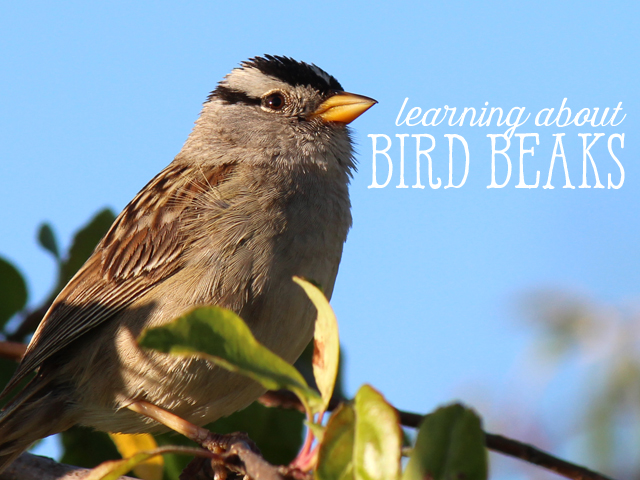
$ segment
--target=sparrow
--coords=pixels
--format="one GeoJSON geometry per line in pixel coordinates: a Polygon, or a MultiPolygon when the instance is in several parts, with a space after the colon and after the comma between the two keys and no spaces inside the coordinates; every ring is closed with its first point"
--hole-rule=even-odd
{"type": "Polygon", "coordinates": [[[345,92],[335,78],[316,66],[281,56],[267,55],[246,60],[224,77],[206,101],[191,133],[175,159],[143,188],[123,210],[88,260],[60,293],[38,327],[16,371],[1,395],[17,392],[0,415],[0,472],[37,439],[60,432],[78,424],[109,432],[136,433],[166,431],[168,427],[130,407],[136,402],[166,411],[196,425],[203,425],[246,407],[265,391],[256,381],[226,371],[202,358],[175,357],[139,347],[136,340],[143,330],[164,325],[197,306],[215,305],[230,309],[243,318],[259,341],[289,362],[295,361],[313,336],[315,309],[291,277],[296,275],[317,281],[330,298],[351,219],[348,185],[355,168],[349,123],[377,102],[370,98],[345,92]],[[34,378],[18,389],[32,373],[34,378]]]}

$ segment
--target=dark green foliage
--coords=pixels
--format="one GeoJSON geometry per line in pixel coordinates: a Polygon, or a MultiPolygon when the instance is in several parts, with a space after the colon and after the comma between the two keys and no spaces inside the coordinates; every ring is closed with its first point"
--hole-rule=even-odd
{"type": "Polygon", "coordinates": [[[26,306],[28,293],[25,280],[15,266],[6,260],[0,257],[0,329],[3,328],[7,321],[26,306]]]}
{"type": "Polygon", "coordinates": [[[60,461],[66,464],[79,466],[87,468],[93,467],[106,460],[113,460],[121,458],[114,444],[107,433],[93,430],[85,427],[75,426],[61,434],[63,449],[63,455],[60,461]]]}
{"type": "Polygon", "coordinates": [[[481,420],[475,412],[459,404],[439,408],[434,412],[425,416],[421,424],[415,446],[407,467],[403,480],[420,480],[424,478],[430,478],[436,480],[453,480],[463,478],[467,480],[482,480],[487,478],[487,451],[485,445],[485,435],[481,427],[481,420]]]}
{"type": "MultiPolygon", "coordinates": [[[[17,365],[16,362],[11,360],[0,358],[0,389],[2,389],[9,381],[15,370],[17,365]]],[[[8,402],[9,398],[4,398],[0,400],[0,409],[8,402]]]]}
{"type": "Polygon", "coordinates": [[[56,260],[60,261],[60,253],[58,245],[57,239],[52,228],[50,224],[45,222],[40,227],[38,233],[38,242],[44,249],[52,254],[56,260]]]}

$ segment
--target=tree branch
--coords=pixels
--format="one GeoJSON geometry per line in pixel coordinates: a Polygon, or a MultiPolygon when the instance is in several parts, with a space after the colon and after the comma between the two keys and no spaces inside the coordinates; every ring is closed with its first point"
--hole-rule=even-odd
{"type": "MultiPolygon", "coordinates": [[[[26,453],[24,453],[11,464],[0,475],[0,480],[81,480],[87,477],[92,470],[59,463],[49,458],[26,453]]],[[[238,441],[231,444],[225,457],[232,461],[234,456],[241,462],[244,466],[244,470],[250,478],[264,480],[284,480],[291,477],[281,475],[278,467],[269,464],[265,459],[255,452],[243,441],[238,441]]],[[[137,480],[131,477],[123,476],[118,480],[137,480]]]]}
{"type": "Polygon", "coordinates": [[[0,341],[0,358],[17,361],[21,359],[23,355],[26,350],[26,345],[22,343],[9,341],[0,341]]]}
{"type": "Polygon", "coordinates": [[[553,456],[533,446],[495,434],[486,433],[486,442],[487,448],[505,455],[511,456],[542,467],[568,478],[578,480],[613,480],[610,478],[586,468],[566,461],[553,456]]]}
{"type": "MultiPolygon", "coordinates": [[[[52,459],[27,453],[24,453],[14,461],[4,472],[0,474],[0,480],[80,480],[85,478],[91,470],[67,465],[56,462],[52,459]]],[[[135,478],[123,476],[118,480],[137,480],[135,478]]]]}

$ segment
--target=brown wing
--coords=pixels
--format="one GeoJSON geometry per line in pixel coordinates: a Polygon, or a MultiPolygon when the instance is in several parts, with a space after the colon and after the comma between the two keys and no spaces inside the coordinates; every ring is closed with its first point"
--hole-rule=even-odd
{"type": "Polygon", "coordinates": [[[185,219],[198,204],[198,198],[228,179],[233,174],[234,164],[226,164],[204,171],[197,167],[171,164],[144,187],[122,212],[86,263],[59,294],[37,329],[16,372],[0,397],[12,390],[25,376],[39,367],[42,362],[84,334],[125,308],[146,292],[184,267],[184,252],[189,249],[194,239],[192,235],[185,235],[185,219]]]}

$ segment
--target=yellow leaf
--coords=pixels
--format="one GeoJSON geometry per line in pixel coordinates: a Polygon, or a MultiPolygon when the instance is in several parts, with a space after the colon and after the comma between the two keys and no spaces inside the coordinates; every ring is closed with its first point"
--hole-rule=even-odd
{"type": "Polygon", "coordinates": [[[160,447],[151,451],[142,451],[128,458],[120,460],[113,460],[104,462],[93,469],[84,477],[84,480],[117,480],[128,472],[135,469],[137,465],[154,457],[166,454],[181,454],[195,456],[202,456],[214,459],[215,455],[203,449],[178,446],[166,446],[160,447]]]}
{"type": "MultiPolygon", "coordinates": [[[[117,448],[123,458],[130,458],[141,452],[152,451],[158,448],[156,441],[150,434],[121,434],[111,433],[110,436],[117,448]]],[[[162,480],[163,475],[164,463],[163,457],[158,455],[150,458],[136,465],[133,469],[135,475],[144,480],[162,480]]]]}
{"type": "Polygon", "coordinates": [[[323,401],[323,411],[325,411],[332,396],[339,368],[339,340],[337,319],[330,305],[323,292],[311,283],[298,277],[292,279],[305,290],[305,292],[316,308],[317,312],[314,335],[314,350],[312,363],[315,379],[323,401]]]}

